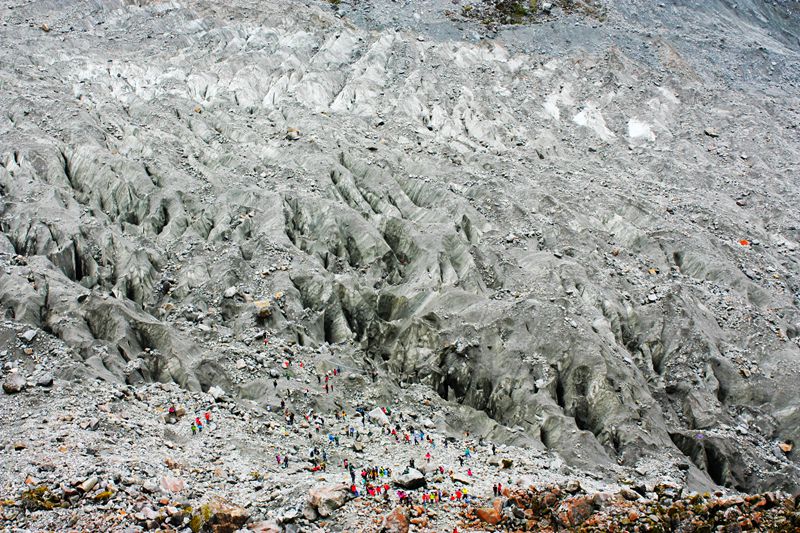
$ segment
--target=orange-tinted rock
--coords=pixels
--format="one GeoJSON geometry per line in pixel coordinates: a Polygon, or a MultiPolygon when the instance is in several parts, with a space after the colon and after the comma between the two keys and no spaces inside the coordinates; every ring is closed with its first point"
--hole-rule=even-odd
{"type": "Polygon", "coordinates": [[[275,523],[271,522],[262,521],[257,523],[249,524],[247,529],[255,533],[282,533],[282,528],[275,523]]]}
{"type": "Polygon", "coordinates": [[[183,480],[179,478],[171,476],[164,476],[161,480],[161,486],[162,490],[169,492],[176,493],[183,491],[185,487],[185,484],[183,480]]]}
{"type": "Polygon", "coordinates": [[[557,519],[565,526],[570,527],[574,527],[579,525],[586,521],[592,514],[594,509],[591,498],[587,497],[578,497],[562,502],[557,511],[557,519]]]}
{"type": "Polygon", "coordinates": [[[502,501],[500,498],[496,498],[493,502],[493,508],[499,513],[503,512],[502,511],[502,501]]]}
{"type": "Polygon", "coordinates": [[[403,508],[401,507],[397,507],[385,517],[381,525],[380,531],[384,533],[407,533],[409,529],[409,520],[403,508]]]}
{"type": "Polygon", "coordinates": [[[476,511],[478,518],[484,522],[494,525],[499,523],[502,517],[498,511],[494,508],[478,508],[476,511]]]}
{"type": "Polygon", "coordinates": [[[427,527],[428,523],[428,518],[424,516],[419,516],[421,517],[411,518],[410,523],[420,527],[427,527]]]}
{"type": "Polygon", "coordinates": [[[552,492],[545,492],[542,496],[540,501],[543,505],[547,507],[551,507],[555,506],[558,501],[558,498],[556,494],[552,492]]]}

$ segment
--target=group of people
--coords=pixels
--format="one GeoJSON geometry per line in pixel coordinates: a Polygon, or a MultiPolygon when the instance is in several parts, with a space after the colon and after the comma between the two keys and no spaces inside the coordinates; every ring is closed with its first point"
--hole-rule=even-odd
{"type": "Polygon", "coordinates": [[[440,503],[444,501],[464,501],[469,502],[469,493],[467,488],[456,489],[452,494],[440,489],[426,490],[420,495],[402,490],[397,490],[397,496],[401,505],[410,506],[415,505],[415,496],[419,496],[420,503],[424,506],[440,503]]]}
{"type": "MultiPolygon", "coordinates": [[[[338,376],[341,372],[340,368],[338,366],[332,370],[327,371],[324,375],[324,389],[326,394],[332,392],[333,392],[333,387],[332,378],[338,376]]],[[[322,377],[317,373],[318,384],[322,384],[322,377]]]]}
{"type": "MultiPolygon", "coordinates": [[[[300,411],[305,419],[310,444],[307,470],[314,472],[324,471],[330,466],[340,466],[349,476],[349,489],[354,497],[380,498],[389,501],[392,489],[391,485],[392,469],[384,466],[370,466],[358,467],[346,458],[336,461],[329,462],[328,452],[336,455],[335,449],[340,448],[342,439],[351,438],[353,442],[374,440],[376,434],[393,442],[426,447],[424,459],[428,464],[434,463],[437,444],[446,449],[451,444],[455,445],[455,440],[435,438],[409,418],[405,418],[402,413],[392,413],[391,407],[380,407],[382,413],[391,420],[391,424],[383,425],[368,414],[363,407],[356,407],[354,413],[349,413],[341,405],[331,411],[338,426],[326,425],[325,419],[312,409],[300,411]],[[366,422],[378,423],[380,427],[377,431],[366,422]]],[[[408,505],[420,504],[424,506],[436,505],[448,501],[469,503],[471,495],[465,486],[448,491],[438,488],[416,491],[399,490],[395,493],[401,504],[408,505]]],[[[342,373],[338,366],[330,370],[315,373],[318,383],[328,395],[333,391],[333,380],[342,373]]],[[[288,430],[297,433],[300,428],[294,424],[294,415],[289,409],[286,402],[281,399],[281,411],[288,430]]],[[[465,447],[458,457],[460,466],[464,468],[474,453],[474,448],[465,447]]],[[[289,456],[277,454],[275,458],[280,468],[288,468],[289,456]]],[[[447,471],[453,476],[453,470],[439,464],[436,469],[441,476],[447,471]]],[[[495,496],[501,495],[502,487],[499,483],[492,486],[495,496]]],[[[467,467],[466,476],[473,476],[473,470],[467,467]]],[[[287,399],[292,402],[292,397],[287,390],[287,399]]],[[[415,468],[413,459],[409,464],[409,468],[415,468]]],[[[496,448],[492,446],[491,453],[496,454],[496,448]]],[[[300,369],[308,371],[310,367],[304,368],[301,364],[300,369]]],[[[303,396],[308,399],[308,388],[303,396]]]]}
{"type": "Polygon", "coordinates": [[[359,497],[365,495],[372,497],[377,497],[383,495],[384,499],[388,500],[389,496],[390,486],[388,483],[379,484],[365,483],[363,492],[359,491],[356,484],[352,483],[350,487],[351,494],[355,497],[359,497]]]}
{"type": "Polygon", "coordinates": [[[279,466],[285,469],[289,467],[289,458],[286,454],[282,457],[280,454],[276,454],[276,459],[278,466],[279,466]]]}
{"type": "MultiPolygon", "coordinates": [[[[195,417],[194,421],[191,424],[190,428],[193,436],[199,432],[202,432],[204,428],[210,426],[211,416],[210,412],[206,411],[203,416],[202,420],[200,416],[195,417]]],[[[170,407],[170,409],[174,409],[174,407],[170,407]]]]}
{"type": "Polygon", "coordinates": [[[391,469],[387,467],[380,467],[374,466],[370,468],[362,469],[361,474],[362,479],[366,485],[366,481],[374,481],[378,479],[389,478],[391,477],[391,469]]]}
{"type": "MultiPolygon", "coordinates": [[[[391,436],[396,443],[401,441],[405,444],[410,444],[413,442],[414,445],[426,444],[435,450],[436,446],[436,442],[430,435],[421,430],[416,430],[410,426],[404,430],[399,423],[394,426],[384,426],[380,431],[387,436],[391,436]]],[[[445,448],[449,447],[446,439],[443,439],[442,443],[445,448]]]]}

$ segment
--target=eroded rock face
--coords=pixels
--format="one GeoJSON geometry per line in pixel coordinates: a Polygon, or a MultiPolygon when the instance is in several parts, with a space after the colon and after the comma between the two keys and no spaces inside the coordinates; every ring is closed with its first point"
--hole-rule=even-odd
{"type": "MultiPolygon", "coordinates": [[[[7,110],[0,132],[0,301],[8,317],[59,337],[86,363],[85,377],[128,383],[171,380],[190,390],[211,390],[258,400],[265,393],[258,361],[230,366],[220,347],[258,342],[268,334],[305,346],[340,345],[391,388],[420,383],[444,399],[489,416],[468,415],[490,437],[510,439],[522,434],[577,465],[637,464],[655,456],[685,465],[695,486],[718,484],[744,489],[797,488],[797,456],[773,456],[776,442],[800,441],[800,401],[796,395],[798,349],[798,197],[793,170],[798,158],[796,97],[789,89],[797,80],[796,22],[761,4],[726,15],[713,33],[714,51],[699,50],[691,35],[706,35],[721,6],[713,1],[690,14],[622,1],[601,27],[586,32],[592,54],[547,38],[542,51],[518,47],[526,29],[479,43],[463,42],[460,31],[421,41],[415,31],[376,31],[343,22],[325,5],[295,9],[278,2],[263,5],[263,21],[234,1],[226,18],[209,6],[190,2],[170,9],[110,1],[91,4],[92,23],[80,5],[61,11],[39,4],[18,7],[0,32],[2,65],[31,56],[26,72],[3,70],[0,108],[7,110]],[[774,24],[781,46],[734,78],[719,65],[743,59],[741,26],[759,36],[764,24],[774,24]],[[685,25],[654,44],[628,29],[651,27],[651,17],[685,25]],[[59,19],[41,31],[28,20],[59,19]]],[[[366,9],[397,11],[376,1],[366,9]]],[[[371,20],[367,12],[354,11],[353,20],[371,20]]]]}

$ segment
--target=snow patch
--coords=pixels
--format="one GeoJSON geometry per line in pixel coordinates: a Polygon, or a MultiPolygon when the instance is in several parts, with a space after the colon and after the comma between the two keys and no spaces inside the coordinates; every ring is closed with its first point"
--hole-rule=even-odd
{"type": "Polygon", "coordinates": [[[587,103],[582,111],[577,114],[572,120],[577,124],[586,127],[594,132],[598,136],[605,141],[609,141],[617,137],[606,125],[603,115],[592,103],[587,103]]]}
{"type": "Polygon", "coordinates": [[[560,120],[560,111],[558,107],[559,94],[552,94],[548,96],[543,105],[545,112],[551,117],[555,120],[560,120]]]}
{"type": "Polygon", "coordinates": [[[630,139],[637,140],[655,141],[656,136],[652,129],[651,125],[647,123],[634,118],[629,120],[628,125],[628,136],[630,139]]]}

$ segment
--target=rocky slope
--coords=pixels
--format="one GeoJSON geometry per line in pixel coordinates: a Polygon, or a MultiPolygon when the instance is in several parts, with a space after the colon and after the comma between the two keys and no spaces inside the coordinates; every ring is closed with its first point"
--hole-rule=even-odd
{"type": "MultiPolygon", "coordinates": [[[[301,417],[311,408],[331,422],[332,411],[393,405],[437,436],[504,446],[523,462],[509,477],[522,485],[578,479],[609,491],[623,480],[648,484],[666,480],[694,490],[797,491],[800,402],[796,393],[800,359],[798,253],[798,52],[798,2],[604,2],[602,17],[558,3],[518,26],[484,25],[450,2],[185,2],[103,1],[70,3],[35,1],[3,6],[0,81],[0,285],[3,379],[21,394],[0,396],[3,419],[21,422],[2,429],[4,499],[17,502],[28,478],[38,483],[42,463],[50,483],[74,480],[116,455],[103,483],[139,482],[160,479],[165,457],[183,464],[195,508],[213,492],[275,519],[291,497],[300,502],[315,479],[304,470],[274,471],[280,490],[243,478],[273,465],[273,447],[308,447],[305,435],[268,433],[282,394],[295,390],[288,408],[301,417]],[[208,391],[216,391],[221,416],[238,420],[191,440],[187,420],[165,430],[159,411],[173,401],[201,410],[214,403],[208,391]],[[345,385],[326,395],[315,376],[341,366],[345,385]],[[230,471],[210,478],[201,466],[211,459],[230,471]],[[303,371],[284,377],[283,360],[304,361],[303,371]],[[52,392],[35,386],[56,378],[52,392]],[[256,499],[254,482],[271,496],[256,499]]],[[[371,465],[387,454],[402,469],[410,449],[375,437],[359,460],[371,465]]],[[[11,512],[10,524],[56,528],[62,522],[39,510],[30,523],[11,512]]],[[[478,497],[506,475],[481,462],[478,497]]],[[[341,513],[327,527],[348,529],[359,513],[341,513]]],[[[455,448],[440,459],[448,468],[456,464],[455,448]]],[[[77,521],[97,518],[88,511],[74,513],[77,521]]],[[[113,513],[113,500],[97,503],[113,513]]]]}

